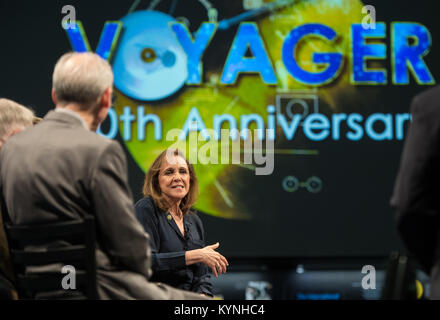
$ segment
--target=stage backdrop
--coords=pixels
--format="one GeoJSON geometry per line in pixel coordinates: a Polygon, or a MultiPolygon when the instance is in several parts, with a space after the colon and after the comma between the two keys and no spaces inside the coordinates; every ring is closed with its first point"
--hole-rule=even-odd
{"type": "Polygon", "coordinates": [[[129,176],[135,202],[140,199],[144,174],[158,154],[169,146],[178,146],[192,156],[200,184],[200,197],[196,205],[207,231],[208,243],[221,242],[221,252],[230,257],[287,257],[386,256],[392,249],[401,249],[389,204],[404,139],[410,123],[409,106],[414,95],[433,86],[439,79],[439,37],[440,23],[435,10],[429,9],[432,1],[406,1],[314,0],[238,0],[64,1],[1,1],[0,96],[10,98],[33,108],[40,117],[54,107],[50,99],[51,73],[56,60],[67,51],[95,51],[112,64],[115,76],[116,99],[109,117],[100,129],[100,134],[120,141],[127,153],[129,176]],[[245,158],[254,146],[245,142],[264,138],[262,160],[245,158]],[[231,163],[233,141],[239,141],[239,162],[231,163]],[[221,129],[238,129],[230,131],[230,136],[221,136],[221,129]],[[247,135],[243,129],[260,130],[247,135]],[[257,169],[265,168],[265,174],[257,174],[257,169]],[[273,155],[273,172],[269,166],[273,155]]]}

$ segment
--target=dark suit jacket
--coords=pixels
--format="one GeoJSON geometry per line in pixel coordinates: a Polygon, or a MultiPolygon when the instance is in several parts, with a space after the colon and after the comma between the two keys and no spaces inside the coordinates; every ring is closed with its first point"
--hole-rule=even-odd
{"type": "Polygon", "coordinates": [[[395,209],[398,229],[407,248],[419,261],[424,268],[431,276],[431,296],[436,299],[440,299],[440,235],[439,231],[440,227],[440,125],[440,87],[435,87],[415,97],[411,107],[412,121],[404,145],[400,166],[393,193],[391,204],[395,209]]]}
{"type": "MultiPolygon", "coordinates": [[[[2,212],[0,209],[0,287],[2,287],[2,283],[6,287],[5,290],[9,291],[8,295],[16,295],[15,290],[13,285],[14,279],[13,269],[10,257],[8,243],[3,225],[2,212]]],[[[0,294],[0,300],[2,295],[0,294]]]]}
{"type": "Polygon", "coordinates": [[[104,138],[84,128],[80,120],[73,115],[62,112],[51,111],[46,116],[43,122],[10,138],[0,152],[0,180],[7,209],[13,224],[47,223],[63,220],[77,220],[89,213],[95,217],[97,228],[97,248],[96,252],[97,266],[98,292],[101,298],[130,299],[170,299],[199,298],[194,294],[188,295],[184,292],[164,285],[151,283],[147,280],[151,275],[151,251],[149,245],[149,238],[135,217],[131,193],[128,186],[125,155],[118,142],[104,138]]]}

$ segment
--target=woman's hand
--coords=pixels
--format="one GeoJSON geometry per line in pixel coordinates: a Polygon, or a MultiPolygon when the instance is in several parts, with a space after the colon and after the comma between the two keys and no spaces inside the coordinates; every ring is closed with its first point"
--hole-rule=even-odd
{"type": "Polygon", "coordinates": [[[216,244],[210,245],[200,249],[190,250],[185,253],[186,263],[188,265],[200,262],[208,266],[216,277],[222,273],[226,273],[226,269],[229,264],[225,257],[216,251],[215,251],[219,246],[218,241],[216,244]]]}

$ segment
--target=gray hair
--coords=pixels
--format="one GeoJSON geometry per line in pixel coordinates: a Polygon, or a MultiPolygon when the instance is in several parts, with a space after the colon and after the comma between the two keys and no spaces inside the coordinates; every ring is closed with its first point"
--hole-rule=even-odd
{"type": "Polygon", "coordinates": [[[13,101],[8,99],[0,98],[0,149],[2,145],[12,133],[16,129],[24,129],[28,127],[32,126],[33,122],[34,114],[31,110],[13,101]]]}
{"type": "Polygon", "coordinates": [[[113,74],[112,69],[109,63],[98,55],[90,52],[81,53],[71,52],[63,55],[58,61],[55,66],[53,74],[53,81],[52,85],[59,103],[63,104],[70,103],[77,103],[81,109],[86,110],[95,105],[105,90],[113,85],[113,74]]]}

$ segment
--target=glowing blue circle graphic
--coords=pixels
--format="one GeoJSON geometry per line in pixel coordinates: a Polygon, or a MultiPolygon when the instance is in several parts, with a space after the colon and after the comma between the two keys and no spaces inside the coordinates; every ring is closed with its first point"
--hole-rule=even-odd
{"type": "Polygon", "coordinates": [[[173,17],[158,11],[144,10],[134,12],[122,18],[123,29],[118,48],[115,54],[113,65],[114,81],[116,88],[129,97],[137,100],[148,101],[160,100],[173,94],[185,84],[187,77],[187,57],[177,40],[168,23],[176,21],[173,17]]]}
{"type": "Polygon", "coordinates": [[[294,192],[299,189],[300,184],[299,180],[294,176],[287,176],[283,179],[282,183],[283,189],[288,192],[294,192]]]}

